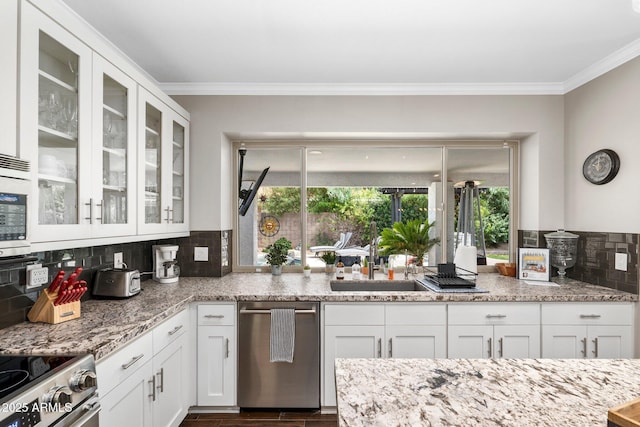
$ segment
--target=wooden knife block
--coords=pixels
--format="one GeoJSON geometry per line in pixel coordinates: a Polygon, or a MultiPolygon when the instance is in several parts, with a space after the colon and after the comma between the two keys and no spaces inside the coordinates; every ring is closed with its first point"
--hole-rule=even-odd
{"type": "Polygon", "coordinates": [[[54,303],[59,294],[55,293],[50,293],[45,288],[42,292],[34,305],[27,315],[28,319],[33,322],[43,322],[53,324],[55,324],[74,319],[79,318],[81,314],[80,301],[76,301],[56,306],[54,303]]]}

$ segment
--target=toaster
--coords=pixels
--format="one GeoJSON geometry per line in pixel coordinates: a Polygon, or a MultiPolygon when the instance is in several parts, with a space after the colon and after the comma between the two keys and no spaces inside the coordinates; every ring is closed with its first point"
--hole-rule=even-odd
{"type": "Polygon", "coordinates": [[[134,296],[140,292],[140,274],[138,270],[122,269],[111,269],[98,270],[94,282],[92,295],[99,297],[124,298],[134,296]]]}

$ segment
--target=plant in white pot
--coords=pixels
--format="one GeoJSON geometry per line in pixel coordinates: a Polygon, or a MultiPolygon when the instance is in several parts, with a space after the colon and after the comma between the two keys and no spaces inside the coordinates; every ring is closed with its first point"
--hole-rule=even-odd
{"type": "Polygon", "coordinates": [[[272,273],[274,275],[280,275],[282,271],[282,266],[287,260],[288,252],[292,247],[292,242],[283,237],[270,244],[263,250],[266,254],[266,259],[267,263],[271,265],[272,273]]]}
{"type": "Polygon", "coordinates": [[[311,268],[308,263],[303,267],[303,271],[304,277],[310,277],[311,273],[311,268]]]}
{"type": "Polygon", "coordinates": [[[336,255],[334,251],[329,251],[324,253],[321,257],[325,263],[325,272],[328,274],[332,274],[335,270],[336,255]]]}

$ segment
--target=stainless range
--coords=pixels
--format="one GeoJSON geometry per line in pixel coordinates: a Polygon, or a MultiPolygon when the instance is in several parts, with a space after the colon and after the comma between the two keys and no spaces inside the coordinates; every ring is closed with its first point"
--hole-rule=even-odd
{"type": "Polygon", "coordinates": [[[100,408],[97,392],[97,381],[95,371],[95,362],[92,355],[74,356],[0,356],[0,427],[44,427],[53,426],[94,427],[98,426],[98,415],[100,408]]]}

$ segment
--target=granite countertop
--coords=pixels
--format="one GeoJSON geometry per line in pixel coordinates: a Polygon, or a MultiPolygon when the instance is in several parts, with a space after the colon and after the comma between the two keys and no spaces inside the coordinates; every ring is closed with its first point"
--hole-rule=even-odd
{"type": "Polygon", "coordinates": [[[607,426],[607,409],[640,397],[640,360],[634,359],[559,359],[336,359],[337,403],[339,426],[345,427],[368,426],[537,426],[607,426]]]}
{"type": "Polygon", "coordinates": [[[182,277],[176,284],[161,284],[149,280],[142,283],[143,292],[129,299],[111,300],[90,300],[82,302],[80,318],[54,325],[26,322],[0,330],[0,354],[58,354],[91,353],[100,359],[188,306],[191,302],[232,301],[294,301],[357,302],[430,302],[482,301],[493,302],[545,301],[558,302],[588,302],[637,301],[639,296],[570,280],[558,287],[532,286],[518,280],[493,273],[485,273],[478,276],[477,286],[487,289],[489,293],[463,294],[446,294],[429,292],[334,292],[330,290],[328,276],[323,273],[314,273],[309,279],[298,273],[286,273],[280,276],[252,273],[233,273],[221,278],[196,278],[182,277]]]}

